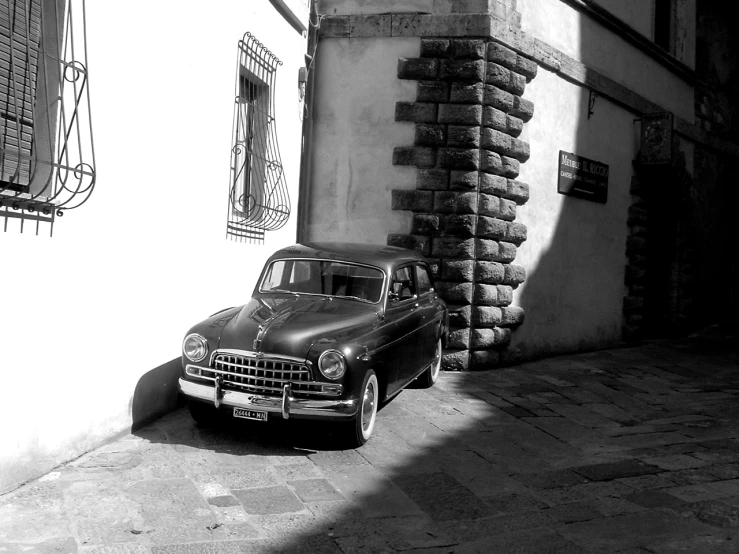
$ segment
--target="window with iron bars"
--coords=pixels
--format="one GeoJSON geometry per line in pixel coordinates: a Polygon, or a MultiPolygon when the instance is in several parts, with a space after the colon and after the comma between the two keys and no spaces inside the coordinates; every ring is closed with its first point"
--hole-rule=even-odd
{"type": "Polygon", "coordinates": [[[282,62],[250,33],[246,33],[238,45],[236,92],[235,97],[231,157],[231,174],[228,209],[227,235],[230,239],[253,242],[262,242],[266,231],[276,230],[284,226],[290,216],[290,201],[277,142],[274,109],[274,91],[276,70],[282,62]]]}
{"type": "Polygon", "coordinates": [[[1,0],[0,5],[0,227],[7,232],[9,220],[20,220],[21,232],[26,221],[34,222],[37,234],[41,223],[49,223],[51,232],[55,218],[85,202],[95,187],[95,166],[90,115],[85,28],[85,0],[1,0]]]}

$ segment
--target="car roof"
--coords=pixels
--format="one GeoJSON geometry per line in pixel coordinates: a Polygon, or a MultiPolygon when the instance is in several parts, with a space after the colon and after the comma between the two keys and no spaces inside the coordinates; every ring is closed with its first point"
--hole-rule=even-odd
{"type": "Polygon", "coordinates": [[[271,255],[270,260],[280,258],[309,258],[338,260],[372,265],[388,270],[395,266],[408,262],[423,261],[423,256],[415,251],[397,247],[375,244],[340,242],[319,242],[298,244],[281,249],[271,255]]]}

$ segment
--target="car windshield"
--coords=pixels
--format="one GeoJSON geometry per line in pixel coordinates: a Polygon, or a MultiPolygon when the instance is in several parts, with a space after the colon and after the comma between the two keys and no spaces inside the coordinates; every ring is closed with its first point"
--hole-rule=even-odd
{"type": "Polygon", "coordinates": [[[282,292],[323,295],[349,298],[372,303],[378,303],[382,296],[384,273],[377,268],[336,261],[289,259],[273,261],[266,272],[260,286],[260,292],[282,292]]]}

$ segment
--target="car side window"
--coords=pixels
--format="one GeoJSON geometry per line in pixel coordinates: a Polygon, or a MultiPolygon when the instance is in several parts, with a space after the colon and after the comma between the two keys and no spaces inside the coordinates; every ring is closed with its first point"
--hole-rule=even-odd
{"type": "Polygon", "coordinates": [[[416,294],[415,285],[413,275],[412,266],[405,266],[396,270],[393,276],[391,287],[391,292],[395,294],[400,301],[413,298],[416,294]]]}
{"type": "Polygon", "coordinates": [[[419,296],[427,293],[432,290],[433,286],[430,276],[426,267],[420,263],[415,266],[416,272],[416,291],[419,296]]]}
{"type": "Polygon", "coordinates": [[[293,262],[292,273],[290,279],[290,283],[295,283],[309,281],[311,276],[310,266],[309,263],[300,261],[293,262]]]}
{"type": "Polygon", "coordinates": [[[262,285],[262,290],[270,290],[274,288],[279,288],[285,276],[285,261],[278,261],[272,264],[271,264],[264,278],[262,285]]]}

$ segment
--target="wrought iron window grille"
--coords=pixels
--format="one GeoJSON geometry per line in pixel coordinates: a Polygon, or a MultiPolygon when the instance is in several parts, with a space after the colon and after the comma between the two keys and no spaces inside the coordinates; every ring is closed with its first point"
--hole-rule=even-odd
{"type": "Polygon", "coordinates": [[[248,31],[238,43],[237,58],[237,73],[234,108],[231,156],[231,173],[228,209],[227,236],[233,240],[262,243],[266,232],[276,230],[284,226],[289,219],[291,207],[277,140],[274,107],[276,69],[283,63],[248,31]]]}
{"type": "Polygon", "coordinates": [[[95,187],[96,175],[90,109],[87,57],[85,0],[3,0],[0,4],[0,221],[5,232],[10,219],[19,219],[21,233],[27,220],[35,223],[36,235],[42,223],[48,224],[51,236],[55,218],[85,203],[95,187]]]}

